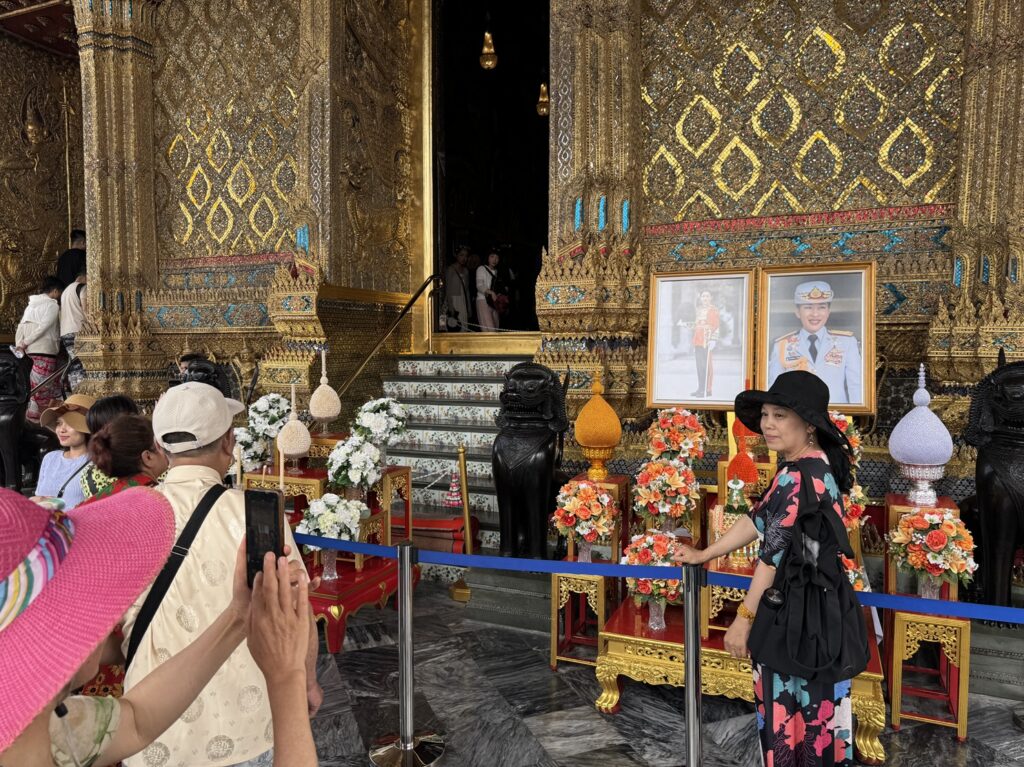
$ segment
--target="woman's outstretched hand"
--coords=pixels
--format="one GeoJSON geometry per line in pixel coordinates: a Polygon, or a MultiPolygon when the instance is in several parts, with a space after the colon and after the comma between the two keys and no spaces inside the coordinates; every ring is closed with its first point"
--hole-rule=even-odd
{"type": "Polygon", "coordinates": [[[673,555],[673,561],[679,564],[686,564],[693,565],[704,564],[708,558],[704,551],[685,544],[681,544],[673,555]]]}

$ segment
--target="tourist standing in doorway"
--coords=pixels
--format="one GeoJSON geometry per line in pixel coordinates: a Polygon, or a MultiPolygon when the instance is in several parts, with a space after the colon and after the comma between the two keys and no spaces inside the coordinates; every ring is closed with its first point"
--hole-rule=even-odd
{"type": "Polygon", "coordinates": [[[25,417],[32,422],[38,422],[41,414],[52,402],[61,398],[62,393],[59,377],[54,375],[57,369],[57,357],[59,350],[59,299],[63,290],[58,278],[48,277],[43,282],[38,294],[30,296],[28,305],[16,330],[15,347],[18,353],[29,355],[33,362],[30,380],[32,392],[25,417]],[[39,386],[52,376],[52,380],[44,386],[39,386]]]}
{"type": "Polygon", "coordinates": [[[445,278],[445,290],[448,307],[449,319],[446,323],[448,331],[457,331],[467,332],[469,323],[469,271],[467,267],[469,249],[463,246],[457,250],[454,262],[447,267],[445,278]],[[456,323],[452,328],[451,319],[455,319],[456,323]]]}
{"type": "Polygon", "coordinates": [[[487,263],[480,266],[476,273],[477,299],[477,310],[480,328],[484,332],[497,330],[500,326],[500,316],[502,305],[507,309],[508,303],[508,296],[501,291],[498,276],[498,268],[500,257],[496,251],[492,250],[487,257],[487,263]]]}

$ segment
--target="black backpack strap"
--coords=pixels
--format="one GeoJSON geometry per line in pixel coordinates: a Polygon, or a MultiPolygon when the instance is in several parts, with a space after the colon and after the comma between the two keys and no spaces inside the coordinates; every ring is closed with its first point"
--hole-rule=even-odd
{"type": "Polygon", "coordinates": [[[212,508],[226,490],[225,486],[218,484],[210,488],[204,495],[172,548],[169,558],[154,582],[138,614],[130,636],[125,665],[126,670],[131,665],[142,639],[147,631],[153,618],[175,577],[204,521],[212,508]]]}
{"type": "Polygon", "coordinates": [[[62,499],[64,493],[71,481],[77,477],[87,467],[92,465],[92,461],[86,461],[64,482],[57,492],[56,497],[62,499]]]}

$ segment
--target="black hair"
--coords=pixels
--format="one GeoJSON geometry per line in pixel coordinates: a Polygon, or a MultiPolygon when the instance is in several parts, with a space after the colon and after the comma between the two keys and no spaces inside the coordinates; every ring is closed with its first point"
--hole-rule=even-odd
{"type": "Polygon", "coordinates": [[[76,278],[83,277],[87,277],[87,269],[88,268],[84,267],[77,273],[76,278]]]}
{"type": "Polygon", "coordinates": [[[98,399],[91,407],[86,415],[86,421],[91,433],[95,434],[120,415],[140,415],[140,409],[133,399],[125,395],[117,394],[98,399]]]}
{"type": "Polygon", "coordinates": [[[186,363],[194,361],[208,361],[206,354],[202,353],[195,352],[193,353],[186,353],[181,356],[179,362],[186,363]]]}
{"type": "Polygon", "coordinates": [[[79,229],[71,229],[71,240],[73,241],[77,239],[86,239],[86,234],[85,230],[79,229]]]}
{"type": "Polygon", "coordinates": [[[830,429],[815,428],[816,437],[829,462],[831,472],[841,492],[845,494],[849,492],[853,485],[853,480],[851,459],[852,455],[852,447],[846,437],[833,424],[830,429]]]}
{"type": "MultiPolygon", "coordinates": [[[[224,435],[210,443],[193,449],[177,452],[173,452],[168,451],[168,457],[181,458],[188,458],[199,457],[216,452],[219,448],[219,443],[230,430],[224,435]]],[[[161,441],[168,444],[177,444],[185,442],[196,442],[196,436],[189,432],[168,432],[160,437],[161,441]]]]}
{"type": "Polygon", "coordinates": [[[62,292],[64,287],[64,286],[61,280],[55,276],[51,276],[44,278],[40,285],[40,294],[48,294],[54,290],[62,292]]]}

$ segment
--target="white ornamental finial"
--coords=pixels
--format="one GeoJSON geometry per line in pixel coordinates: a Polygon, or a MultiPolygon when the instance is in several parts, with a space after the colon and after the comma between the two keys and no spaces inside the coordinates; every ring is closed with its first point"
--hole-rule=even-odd
{"type": "Polygon", "coordinates": [[[320,385],[328,385],[328,380],[326,370],[326,348],[321,348],[321,357],[322,371],[320,381],[320,385]]]}
{"type": "Polygon", "coordinates": [[[913,400],[915,406],[920,407],[927,407],[930,403],[930,395],[926,388],[926,376],[924,363],[920,363],[919,374],[918,388],[914,395],[913,400]]]}

